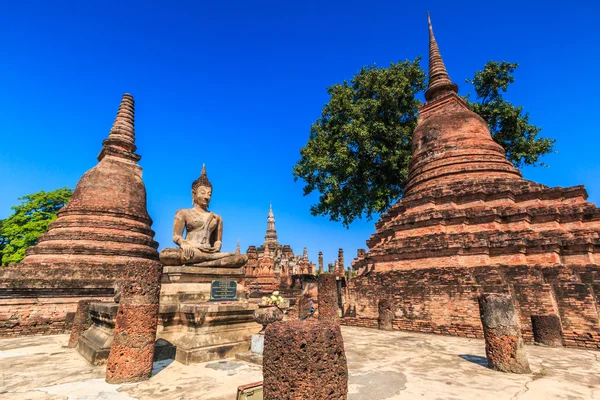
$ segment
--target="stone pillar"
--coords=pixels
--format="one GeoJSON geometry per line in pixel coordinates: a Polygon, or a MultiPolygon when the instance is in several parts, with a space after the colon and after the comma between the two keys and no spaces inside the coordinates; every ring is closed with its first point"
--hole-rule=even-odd
{"type": "Polygon", "coordinates": [[[378,303],[378,328],[381,330],[393,330],[393,322],[394,312],[392,303],[388,300],[381,299],[378,303]]]}
{"type": "Polygon", "coordinates": [[[310,313],[310,302],[311,296],[307,293],[304,294],[298,298],[298,318],[301,319],[305,319],[310,313]]]}
{"type": "Polygon", "coordinates": [[[486,346],[486,352],[489,368],[503,372],[518,373],[531,373],[526,355],[522,338],[518,316],[511,296],[506,294],[482,294],[479,298],[480,317],[482,322],[486,346]]]}
{"type": "Polygon", "coordinates": [[[338,306],[337,285],[336,276],[333,274],[323,274],[318,276],[318,304],[319,320],[339,321],[338,306]]]}
{"type": "Polygon", "coordinates": [[[80,300],[78,303],[77,309],[75,314],[71,331],[71,335],[68,344],[68,348],[73,348],[77,346],[78,339],[80,335],[84,333],[92,324],[91,317],[89,313],[89,306],[94,300],[89,299],[87,300],[80,300]]]}
{"type": "Polygon", "coordinates": [[[328,321],[306,320],[308,321],[285,321],[271,324],[266,328],[263,365],[263,387],[265,400],[301,399],[320,400],[332,399],[339,400],[347,400],[348,382],[347,363],[344,350],[343,341],[339,324],[328,321]]]}
{"type": "Polygon", "coordinates": [[[347,274],[346,280],[348,284],[350,282],[352,278],[352,274],[353,272],[352,268],[348,268],[346,276],[347,274]]]}
{"type": "Polygon", "coordinates": [[[124,271],[124,277],[122,285],[122,294],[117,313],[113,341],[107,363],[106,372],[106,382],[111,383],[120,383],[141,381],[150,378],[152,369],[158,319],[160,287],[162,272],[162,266],[158,261],[146,260],[130,261],[124,271]]]}
{"type": "Polygon", "coordinates": [[[558,316],[554,314],[548,314],[544,315],[532,315],[531,317],[534,340],[537,343],[549,346],[558,347],[563,345],[563,340],[561,324],[558,316]]]}
{"type": "Polygon", "coordinates": [[[344,275],[343,270],[344,272],[345,267],[344,260],[344,252],[342,248],[341,247],[338,251],[338,271],[335,272],[339,274],[338,275],[343,277],[344,275]]]}
{"type": "Polygon", "coordinates": [[[318,254],[318,270],[319,274],[322,274],[324,272],[323,257],[323,253],[320,251],[318,254]]]}

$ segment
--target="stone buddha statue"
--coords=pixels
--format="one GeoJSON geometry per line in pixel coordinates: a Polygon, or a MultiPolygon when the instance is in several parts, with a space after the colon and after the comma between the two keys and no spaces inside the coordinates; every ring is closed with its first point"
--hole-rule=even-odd
{"type": "Polygon", "coordinates": [[[218,215],[207,210],[210,202],[212,193],[212,185],[207,177],[205,165],[203,165],[200,177],[192,183],[193,208],[178,210],[175,215],[173,231],[173,240],[180,248],[164,248],[160,253],[160,262],[166,266],[175,266],[186,265],[202,267],[240,267],[246,264],[248,256],[234,253],[221,252],[223,225],[222,218],[218,215]]]}

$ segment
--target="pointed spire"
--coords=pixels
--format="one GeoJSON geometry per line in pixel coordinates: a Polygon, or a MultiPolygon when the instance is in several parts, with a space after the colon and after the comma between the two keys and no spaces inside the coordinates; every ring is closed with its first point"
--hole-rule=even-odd
{"type": "Polygon", "coordinates": [[[132,96],[127,93],[123,95],[115,120],[108,136],[103,142],[103,148],[98,156],[98,161],[100,161],[107,155],[123,158],[136,162],[140,160],[140,156],[134,153],[136,149],[135,142],[134,115],[134,100],[132,96]]]}
{"type": "Polygon", "coordinates": [[[265,242],[264,247],[264,249],[263,258],[268,257],[270,257],[270,250],[268,244],[268,242],[265,242]]]}
{"type": "Polygon", "coordinates": [[[438,45],[434,36],[433,30],[429,13],[427,13],[429,30],[429,76],[428,89],[425,94],[426,99],[428,102],[433,100],[440,95],[449,92],[458,92],[458,87],[450,79],[442,59],[438,45]]]}
{"type": "Polygon", "coordinates": [[[203,162],[203,164],[200,177],[195,180],[192,184],[192,188],[194,191],[197,187],[202,186],[208,187],[212,188],[212,185],[208,179],[205,165],[203,162]]]}
{"type": "Polygon", "coordinates": [[[240,243],[240,239],[238,238],[235,254],[239,255],[240,253],[241,255],[240,243]]]}
{"type": "Polygon", "coordinates": [[[303,252],[303,259],[304,261],[308,261],[308,254],[307,247],[304,247],[303,252]]]}
{"type": "Polygon", "coordinates": [[[270,202],[270,209],[268,215],[268,217],[274,218],[274,215],[272,207],[272,202],[270,202]]]}

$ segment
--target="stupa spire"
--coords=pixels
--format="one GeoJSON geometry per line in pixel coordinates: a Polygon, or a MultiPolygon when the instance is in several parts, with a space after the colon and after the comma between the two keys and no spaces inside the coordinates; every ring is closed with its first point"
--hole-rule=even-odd
{"type": "Polygon", "coordinates": [[[429,32],[429,77],[428,88],[425,95],[427,101],[431,101],[442,94],[450,92],[458,93],[458,86],[451,81],[443,62],[439,48],[434,35],[429,13],[427,12],[429,32]]]}
{"type": "Polygon", "coordinates": [[[270,207],[268,215],[267,224],[267,229],[265,237],[265,241],[268,243],[273,243],[278,244],[277,239],[277,235],[275,225],[275,220],[273,211],[272,207],[272,203],[270,203],[270,207]]]}
{"type": "Polygon", "coordinates": [[[134,116],[134,99],[129,93],[123,95],[115,120],[107,138],[103,142],[103,147],[98,157],[99,162],[107,155],[113,156],[130,160],[135,162],[139,161],[141,157],[133,152],[136,152],[135,139],[134,116]]]}

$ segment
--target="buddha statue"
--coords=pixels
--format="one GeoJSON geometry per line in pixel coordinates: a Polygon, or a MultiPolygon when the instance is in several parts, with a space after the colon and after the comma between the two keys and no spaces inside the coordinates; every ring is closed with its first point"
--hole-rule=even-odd
{"type": "Polygon", "coordinates": [[[193,208],[179,210],[175,213],[173,232],[173,240],[180,248],[166,248],[160,252],[160,262],[166,266],[177,266],[186,265],[202,267],[241,267],[247,263],[247,256],[228,252],[221,252],[223,226],[222,217],[208,210],[212,192],[212,185],[207,177],[205,165],[203,165],[200,177],[192,183],[193,208]]]}

